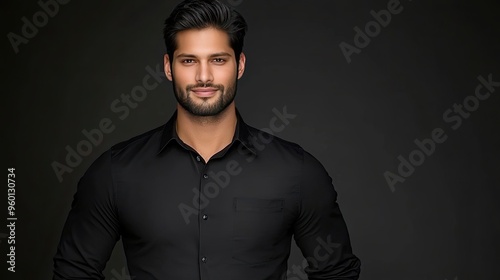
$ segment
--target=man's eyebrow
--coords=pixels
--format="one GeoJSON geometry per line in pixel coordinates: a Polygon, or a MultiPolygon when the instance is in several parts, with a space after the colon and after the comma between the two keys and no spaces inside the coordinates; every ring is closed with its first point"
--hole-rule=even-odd
{"type": "MultiPolygon", "coordinates": [[[[178,58],[196,58],[197,56],[192,54],[182,53],[176,56],[178,58]]],[[[232,56],[229,53],[225,52],[218,52],[220,53],[215,53],[210,55],[209,57],[211,57],[232,56]]]]}

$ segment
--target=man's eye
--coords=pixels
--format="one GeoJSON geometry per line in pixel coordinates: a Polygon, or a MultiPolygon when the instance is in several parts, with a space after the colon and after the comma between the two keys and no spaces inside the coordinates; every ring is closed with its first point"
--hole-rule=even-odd
{"type": "Polygon", "coordinates": [[[221,58],[216,58],[215,57],[214,62],[218,63],[222,63],[226,61],[225,59],[221,58]]]}
{"type": "Polygon", "coordinates": [[[185,59],[181,61],[184,63],[188,63],[186,64],[192,63],[195,61],[192,59],[185,59]]]}

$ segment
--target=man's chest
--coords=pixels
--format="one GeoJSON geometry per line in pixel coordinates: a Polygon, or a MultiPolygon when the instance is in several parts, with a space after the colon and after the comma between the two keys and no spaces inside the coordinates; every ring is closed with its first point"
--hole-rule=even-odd
{"type": "Polygon", "coordinates": [[[248,246],[255,246],[271,244],[289,232],[297,215],[299,195],[299,182],[298,175],[279,168],[272,169],[266,166],[249,163],[240,164],[234,160],[218,164],[200,164],[193,162],[192,168],[185,168],[186,163],[162,168],[144,166],[141,170],[135,170],[134,174],[122,174],[121,179],[117,181],[117,197],[118,213],[124,238],[137,239],[172,244],[185,242],[186,239],[197,240],[201,238],[217,241],[243,240],[248,246]]]}

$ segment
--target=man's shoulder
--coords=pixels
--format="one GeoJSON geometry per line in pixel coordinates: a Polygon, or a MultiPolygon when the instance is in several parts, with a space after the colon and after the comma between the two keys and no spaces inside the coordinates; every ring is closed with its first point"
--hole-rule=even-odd
{"type": "Polygon", "coordinates": [[[287,140],[281,137],[262,129],[257,128],[249,125],[247,125],[250,134],[253,139],[248,139],[249,142],[254,141],[258,145],[254,145],[254,149],[263,151],[269,146],[275,149],[279,149],[296,155],[302,157],[305,151],[303,147],[299,144],[290,140],[287,140]]]}
{"type": "MultiPolygon", "coordinates": [[[[265,147],[260,149],[265,150],[269,144],[274,150],[278,150],[292,156],[295,159],[300,161],[304,165],[309,166],[313,166],[313,168],[324,169],[323,165],[316,156],[301,145],[297,143],[283,138],[275,135],[264,130],[253,127],[254,126],[247,125],[249,129],[251,136],[259,140],[253,140],[263,144],[260,147],[264,146],[265,147]]],[[[253,146],[259,151],[259,145],[253,146]]]]}
{"type": "Polygon", "coordinates": [[[124,140],[115,144],[108,150],[112,156],[115,156],[126,151],[128,153],[133,152],[137,152],[142,149],[147,145],[154,149],[156,147],[159,151],[160,145],[160,141],[164,128],[166,124],[162,124],[162,125],[152,129],[146,131],[142,133],[132,137],[126,140],[124,140]]]}
{"type": "Polygon", "coordinates": [[[153,156],[160,148],[160,141],[163,129],[165,124],[149,130],[113,145],[100,154],[90,165],[85,172],[84,177],[97,179],[102,178],[101,176],[108,173],[110,169],[116,169],[124,166],[136,159],[143,159],[153,156]]]}

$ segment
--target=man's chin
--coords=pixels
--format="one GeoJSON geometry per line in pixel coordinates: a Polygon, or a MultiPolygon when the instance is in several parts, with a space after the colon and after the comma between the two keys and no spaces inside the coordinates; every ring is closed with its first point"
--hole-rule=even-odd
{"type": "Polygon", "coordinates": [[[187,111],[193,115],[198,116],[216,116],[220,114],[224,109],[216,108],[210,108],[202,106],[203,107],[197,107],[190,106],[186,107],[188,108],[184,107],[187,111]]]}

